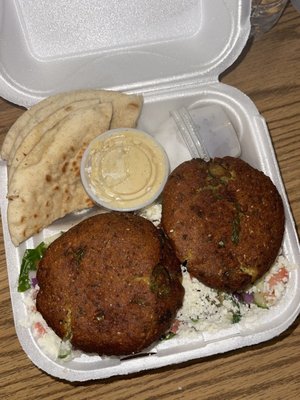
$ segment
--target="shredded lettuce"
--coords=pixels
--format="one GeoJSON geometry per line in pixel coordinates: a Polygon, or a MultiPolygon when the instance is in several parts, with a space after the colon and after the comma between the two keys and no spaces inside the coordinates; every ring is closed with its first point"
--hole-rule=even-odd
{"type": "Polygon", "coordinates": [[[48,246],[42,241],[35,249],[27,249],[24,254],[22,260],[19,278],[18,283],[18,291],[23,292],[27,290],[31,287],[30,283],[29,272],[37,270],[38,263],[42,258],[48,246]]]}

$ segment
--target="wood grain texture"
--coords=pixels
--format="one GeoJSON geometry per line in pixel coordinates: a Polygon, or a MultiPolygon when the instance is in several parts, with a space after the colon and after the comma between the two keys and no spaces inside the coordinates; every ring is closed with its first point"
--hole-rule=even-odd
{"type": "MultiPolygon", "coordinates": [[[[21,348],[15,334],[8,285],[2,231],[0,235],[0,370],[0,399],[43,399],[52,400],[63,399],[148,400],[160,399],[177,400],[181,399],[194,400],[233,400],[237,399],[258,400],[294,400],[300,398],[300,318],[284,333],[268,342],[228,353],[186,363],[124,377],[111,378],[102,381],[79,384],[74,384],[54,379],[34,366],[21,348]]],[[[249,44],[237,62],[222,76],[221,80],[240,89],[252,99],[268,124],[280,168],[298,231],[300,230],[300,15],[289,5],[277,26],[268,33],[260,40],[249,44]]],[[[22,109],[0,99],[0,145],[9,127],[22,112],[22,109]]]]}

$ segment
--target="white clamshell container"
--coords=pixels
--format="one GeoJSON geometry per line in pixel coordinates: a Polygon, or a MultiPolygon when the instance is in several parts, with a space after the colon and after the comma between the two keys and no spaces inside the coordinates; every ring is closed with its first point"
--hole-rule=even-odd
{"type": "MultiPolygon", "coordinates": [[[[216,104],[223,108],[231,122],[239,139],[242,159],[269,175],[281,193],[285,204],[286,226],[283,247],[283,253],[291,263],[300,264],[299,245],[292,217],[265,120],[250,99],[237,89],[219,82],[219,75],[237,59],[246,44],[250,30],[250,1],[238,0],[150,0],[142,2],[137,0],[66,0],[2,0],[0,4],[1,30],[0,53],[0,95],[10,101],[28,107],[47,96],[63,91],[84,88],[103,88],[143,94],[145,101],[138,128],[147,131],[155,137],[161,124],[168,119],[171,111],[185,107],[189,109],[216,104]]],[[[300,307],[300,269],[291,270],[287,291],[279,306],[270,311],[263,322],[248,326],[237,324],[213,334],[207,331],[193,339],[179,340],[175,338],[153,347],[148,354],[123,359],[115,358],[103,358],[92,355],[81,355],[67,362],[51,360],[38,346],[29,328],[24,328],[21,323],[26,317],[26,307],[23,301],[23,295],[17,292],[17,283],[21,261],[25,249],[34,247],[44,239],[79,222],[86,214],[70,215],[54,224],[15,248],[11,242],[7,226],[6,173],[6,163],[1,160],[1,208],[10,290],[16,330],[22,347],[34,364],[51,375],[71,381],[84,381],[131,373],[161,367],[228,351],[268,340],[286,330],[298,315],[300,307]]],[[[180,147],[173,148],[174,158],[181,156],[180,147]]]]}

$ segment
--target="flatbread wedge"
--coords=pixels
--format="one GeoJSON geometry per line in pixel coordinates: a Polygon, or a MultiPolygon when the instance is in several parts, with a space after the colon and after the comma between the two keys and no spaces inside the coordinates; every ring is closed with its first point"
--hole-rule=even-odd
{"type": "Polygon", "coordinates": [[[27,134],[23,139],[21,134],[17,137],[7,160],[8,167],[8,183],[10,183],[12,175],[13,175],[16,169],[21,162],[32,149],[38,143],[41,138],[46,132],[57,124],[64,118],[73,112],[82,108],[92,107],[93,105],[100,104],[99,99],[92,99],[88,100],[83,100],[75,101],[66,106],[59,109],[34,126],[27,134]]]}
{"type": "Polygon", "coordinates": [[[71,212],[87,208],[93,205],[83,188],[80,177],[80,162],[84,150],[92,139],[108,129],[111,121],[113,108],[111,103],[104,103],[91,107],[78,109],[64,118],[56,125],[47,131],[29,153],[21,162],[16,169],[11,180],[8,196],[8,224],[12,242],[17,246],[22,242],[56,220],[71,212]]]}
{"type": "Polygon", "coordinates": [[[118,127],[135,127],[138,118],[140,114],[144,98],[140,95],[131,95],[115,91],[87,89],[61,93],[48,97],[36,104],[26,111],[22,115],[12,126],[6,135],[1,151],[1,156],[3,160],[8,160],[11,151],[15,152],[22,141],[32,129],[50,115],[62,108],[76,101],[85,100],[97,99],[102,103],[111,102],[113,106],[113,115],[110,127],[112,129],[118,127]]]}

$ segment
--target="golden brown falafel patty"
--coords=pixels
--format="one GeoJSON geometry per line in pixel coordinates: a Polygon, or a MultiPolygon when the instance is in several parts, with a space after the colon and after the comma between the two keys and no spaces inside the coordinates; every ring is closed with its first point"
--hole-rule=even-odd
{"type": "Polygon", "coordinates": [[[195,277],[210,287],[227,291],[234,291],[241,290],[267,272],[275,260],[280,248],[284,231],[284,212],[282,200],[274,184],[263,172],[259,171],[240,159],[229,157],[223,157],[206,162],[200,159],[195,159],[182,163],[171,174],[163,191],[162,210],[162,226],[172,243],[178,257],[182,263],[186,261],[189,272],[195,277]]]}
{"type": "Polygon", "coordinates": [[[62,338],[69,338],[74,346],[84,351],[108,355],[123,355],[137,352],[145,348],[161,337],[170,327],[175,316],[183,301],[184,290],[181,284],[181,271],[180,264],[166,236],[149,221],[133,214],[112,212],[95,216],[80,223],[61,236],[50,245],[39,265],[37,277],[40,288],[37,298],[37,307],[49,325],[62,338]]]}

